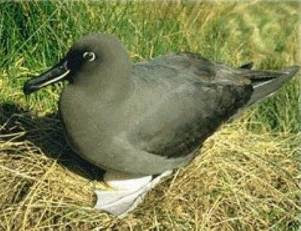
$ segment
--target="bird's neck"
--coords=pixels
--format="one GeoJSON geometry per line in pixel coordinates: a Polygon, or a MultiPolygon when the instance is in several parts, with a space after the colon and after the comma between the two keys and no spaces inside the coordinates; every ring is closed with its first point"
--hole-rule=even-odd
{"type": "Polygon", "coordinates": [[[108,104],[121,102],[128,98],[132,88],[132,83],[130,78],[131,76],[131,69],[132,67],[130,63],[127,67],[125,64],[122,68],[118,68],[113,66],[105,69],[98,73],[93,74],[86,77],[90,79],[84,84],[81,85],[82,90],[89,96],[102,102],[103,104],[108,103],[108,104]]]}

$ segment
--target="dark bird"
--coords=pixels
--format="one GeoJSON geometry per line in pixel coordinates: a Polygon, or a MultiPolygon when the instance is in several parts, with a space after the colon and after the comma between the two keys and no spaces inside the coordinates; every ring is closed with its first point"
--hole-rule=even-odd
{"type": "Polygon", "coordinates": [[[110,35],[104,34],[92,34],[84,37],[75,43],[64,58],[53,68],[39,76],[25,83],[23,92],[27,95],[46,86],[66,79],[70,83],[64,88],[59,101],[59,109],[67,139],[75,152],[82,157],[93,164],[107,171],[104,180],[116,190],[110,191],[97,191],[98,200],[96,207],[118,215],[122,214],[131,209],[138,203],[136,199],[141,197],[165,175],[175,168],[186,165],[195,157],[203,142],[218,129],[220,125],[243,109],[272,94],[297,73],[299,66],[292,66],[279,71],[262,71],[252,70],[252,63],[245,64],[239,68],[232,68],[223,64],[211,62],[197,54],[189,53],[181,53],[161,56],[143,63],[132,64],[126,51],[118,39],[110,35]]]}

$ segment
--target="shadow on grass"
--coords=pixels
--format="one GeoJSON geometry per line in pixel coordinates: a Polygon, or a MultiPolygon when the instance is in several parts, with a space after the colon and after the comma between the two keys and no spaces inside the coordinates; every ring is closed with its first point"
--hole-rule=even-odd
{"type": "Polygon", "coordinates": [[[0,104],[0,140],[18,142],[29,141],[42,150],[42,152],[50,158],[55,159],[63,166],[75,173],[91,180],[98,180],[102,178],[104,171],[81,158],[72,151],[64,138],[62,125],[58,117],[57,113],[48,115],[41,117],[36,116],[19,106],[13,103],[8,102],[6,103],[0,104]]]}

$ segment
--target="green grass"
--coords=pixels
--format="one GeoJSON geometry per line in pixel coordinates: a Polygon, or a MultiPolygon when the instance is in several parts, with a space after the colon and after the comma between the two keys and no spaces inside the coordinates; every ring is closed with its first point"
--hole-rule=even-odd
{"type": "MultiPolygon", "coordinates": [[[[31,175],[27,168],[37,168],[37,174],[21,185],[25,195],[24,203],[30,202],[30,192],[41,197],[34,179],[43,173],[66,174],[54,161],[66,151],[65,143],[61,143],[52,138],[61,136],[60,125],[56,119],[47,115],[57,112],[57,103],[62,85],[48,87],[27,98],[21,93],[24,81],[54,65],[66,52],[75,40],[88,33],[97,31],[116,34],[127,47],[131,59],[135,62],[171,52],[187,51],[196,52],[213,61],[223,62],[236,67],[252,60],[255,64],[255,69],[266,69],[275,70],[295,64],[301,64],[298,31],[300,27],[300,5],[297,1],[283,2],[254,1],[242,3],[236,2],[206,2],[172,1],[149,2],[140,0],[121,3],[106,1],[39,1],[1,2],[0,9],[0,151],[5,157],[0,157],[0,167],[4,166],[6,170],[0,169],[0,178],[17,177],[17,172],[7,173],[7,168],[14,169],[17,165],[22,173],[31,175]],[[45,168],[27,162],[29,157],[35,159],[39,164],[45,162],[45,168]],[[52,158],[33,157],[32,153],[50,154],[52,158]],[[7,158],[7,152],[17,156],[23,153],[24,157],[7,158]],[[55,146],[51,151],[46,149],[55,146]],[[32,115],[26,111],[33,111],[32,115]]],[[[185,185],[186,175],[203,184],[191,184],[186,187],[197,187],[201,193],[194,197],[182,194],[187,200],[198,201],[195,205],[178,206],[184,201],[171,199],[168,195],[176,196],[177,190],[172,191],[163,187],[159,189],[167,192],[167,201],[161,202],[172,210],[176,208],[184,219],[168,213],[159,205],[153,209],[146,206],[146,213],[153,218],[142,223],[143,211],[139,209],[136,217],[131,217],[132,227],[147,229],[153,228],[168,229],[216,229],[216,224],[220,224],[225,230],[254,229],[296,230],[298,222],[295,217],[301,205],[297,205],[296,154],[297,144],[300,140],[300,80],[295,78],[271,98],[253,107],[234,123],[233,133],[238,145],[231,149],[231,143],[224,144],[227,134],[215,143],[222,148],[214,151],[225,159],[219,169],[213,159],[220,161],[218,156],[210,155],[214,159],[205,158],[205,162],[200,162],[211,174],[220,176],[218,181],[210,183],[212,176],[203,171],[195,176],[186,169],[179,173],[184,176],[179,180],[185,185]],[[254,139],[254,145],[262,145],[262,150],[270,150],[269,154],[263,154],[266,169],[262,168],[261,164],[251,149],[251,160],[238,151],[245,153],[253,147],[249,140],[246,148],[239,149],[239,137],[235,136],[241,128],[250,139],[254,139]],[[264,178],[273,189],[267,192],[263,185],[255,182],[257,178],[264,178]],[[237,176],[250,180],[251,184],[237,187],[237,176]],[[226,151],[233,154],[237,169],[232,166],[226,151]],[[281,186],[272,185],[279,179],[284,181],[288,191],[281,186]],[[198,209],[205,215],[199,218],[198,209]],[[203,192],[201,186],[209,186],[203,192]],[[237,200],[234,204],[228,203],[233,199],[237,200]],[[257,173],[256,166],[263,171],[257,173]],[[206,183],[201,177],[208,177],[206,183]],[[286,141],[278,144],[282,138],[286,141]],[[261,202],[267,207],[260,207],[261,202]],[[266,203],[261,201],[261,197],[265,199],[266,203]],[[167,214],[174,217],[163,217],[167,214]],[[208,199],[200,202],[203,197],[208,199]],[[269,137],[268,132],[274,135],[269,137]],[[283,201],[289,204],[284,206],[283,201]],[[255,191],[253,196],[251,188],[255,191]]],[[[78,225],[78,219],[86,220],[81,227],[94,227],[106,221],[111,227],[119,223],[99,214],[80,210],[67,204],[56,218],[54,211],[46,212],[46,221],[36,224],[36,227],[48,226],[57,219],[63,224],[65,220],[78,225]]],[[[1,214],[0,220],[13,229],[9,221],[21,211],[16,211],[7,202],[3,202],[13,215],[1,214]]],[[[25,214],[20,227],[30,227],[25,214]]],[[[190,168],[197,168],[199,161],[190,168]]],[[[127,221],[120,221],[124,226],[127,221]]],[[[168,187],[172,188],[173,180],[168,187]]],[[[240,146],[245,147],[242,140],[240,146]]],[[[11,180],[12,185],[17,181],[11,180]]]]}

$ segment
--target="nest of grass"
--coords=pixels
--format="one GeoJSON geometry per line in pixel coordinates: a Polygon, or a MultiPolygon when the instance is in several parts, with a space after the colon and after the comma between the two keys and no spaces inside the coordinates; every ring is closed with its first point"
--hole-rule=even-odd
{"type": "Polygon", "coordinates": [[[148,194],[143,203],[125,218],[119,219],[92,208],[95,202],[94,189],[104,187],[101,181],[102,172],[73,154],[64,141],[59,120],[55,116],[35,117],[21,111],[8,115],[9,105],[1,111],[0,161],[0,230],[34,230],[55,229],[70,230],[114,230],[118,229],[153,230],[228,230],[297,229],[299,224],[297,217],[300,207],[300,199],[298,181],[298,162],[297,155],[300,136],[293,134],[279,134],[275,135],[265,132],[258,134],[250,132],[242,122],[236,122],[226,125],[206,141],[200,155],[186,168],[176,170],[172,176],[168,178],[148,194]]]}

